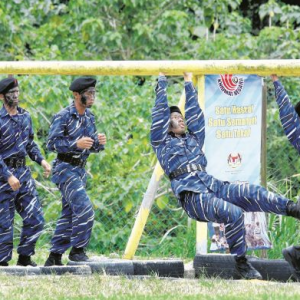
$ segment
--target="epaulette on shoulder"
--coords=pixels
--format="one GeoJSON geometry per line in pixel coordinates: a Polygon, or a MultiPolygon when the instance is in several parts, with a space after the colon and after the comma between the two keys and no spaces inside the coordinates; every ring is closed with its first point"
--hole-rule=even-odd
{"type": "Polygon", "coordinates": [[[28,111],[25,109],[19,106],[18,109],[19,107],[19,112],[23,114],[27,114],[30,115],[29,111],[28,111]]]}
{"type": "Polygon", "coordinates": [[[86,109],[87,115],[90,116],[90,115],[94,117],[95,116],[90,109],[86,109]]]}
{"type": "Polygon", "coordinates": [[[66,114],[70,113],[70,106],[68,106],[66,107],[57,113],[55,114],[58,116],[62,116],[66,114]]]}

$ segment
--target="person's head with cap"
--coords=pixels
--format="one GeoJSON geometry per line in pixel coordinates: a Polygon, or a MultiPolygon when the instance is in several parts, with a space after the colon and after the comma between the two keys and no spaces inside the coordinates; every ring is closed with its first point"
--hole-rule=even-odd
{"type": "Polygon", "coordinates": [[[17,107],[19,103],[19,90],[18,83],[17,79],[16,79],[12,77],[8,77],[10,78],[6,78],[0,81],[0,92],[1,98],[5,99],[4,100],[4,104],[10,107],[17,107]]]}
{"type": "Polygon", "coordinates": [[[173,132],[176,135],[180,135],[184,134],[186,130],[185,127],[185,121],[180,109],[179,108],[178,106],[171,106],[170,109],[170,121],[169,132],[173,132]]]}
{"type": "Polygon", "coordinates": [[[96,79],[91,77],[79,77],[72,82],[69,88],[73,93],[75,100],[77,103],[85,108],[89,108],[93,105],[95,98],[95,91],[96,79]]]}

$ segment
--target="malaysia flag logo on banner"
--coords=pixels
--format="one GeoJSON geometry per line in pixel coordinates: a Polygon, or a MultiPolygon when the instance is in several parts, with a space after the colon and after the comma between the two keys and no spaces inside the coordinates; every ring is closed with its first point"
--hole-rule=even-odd
{"type": "Polygon", "coordinates": [[[244,79],[241,77],[235,76],[231,74],[228,74],[224,75],[220,75],[220,77],[218,80],[218,85],[221,91],[227,95],[230,96],[236,96],[240,94],[243,88],[244,84],[244,79]]]}

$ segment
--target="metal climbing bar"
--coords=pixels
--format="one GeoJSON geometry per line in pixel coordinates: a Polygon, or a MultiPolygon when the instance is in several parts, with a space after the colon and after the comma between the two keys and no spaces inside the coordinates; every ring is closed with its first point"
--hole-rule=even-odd
{"type": "Polygon", "coordinates": [[[289,59],[285,60],[197,60],[141,61],[4,61],[0,62],[0,74],[25,74],[48,75],[119,75],[156,75],[160,72],[164,72],[168,75],[181,75],[185,71],[193,72],[194,75],[215,74],[255,74],[263,76],[269,75],[275,73],[281,76],[300,76],[300,60],[294,59],[289,59]]]}

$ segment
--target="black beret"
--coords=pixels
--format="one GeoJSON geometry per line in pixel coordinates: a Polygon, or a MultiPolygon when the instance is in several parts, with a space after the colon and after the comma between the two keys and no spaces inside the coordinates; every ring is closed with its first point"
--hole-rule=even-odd
{"type": "Polygon", "coordinates": [[[295,110],[299,117],[300,117],[300,102],[298,102],[295,106],[295,110]]]}
{"type": "Polygon", "coordinates": [[[174,112],[177,112],[181,114],[182,116],[182,113],[179,108],[178,106],[171,106],[170,109],[170,114],[174,112]]]}
{"type": "Polygon", "coordinates": [[[69,89],[74,92],[79,92],[79,93],[84,90],[90,87],[95,87],[97,80],[91,77],[80,77],[76,79],[71,83],[69,89]]]}
{"type": "Polygon", "coordinates": [[[8,78],[6,78],[0,81],[0,94],[4,94],[9,91],[9,90],[18,86],[18,82],[17,79],[16,79],[12,77],[8,78]]]}

